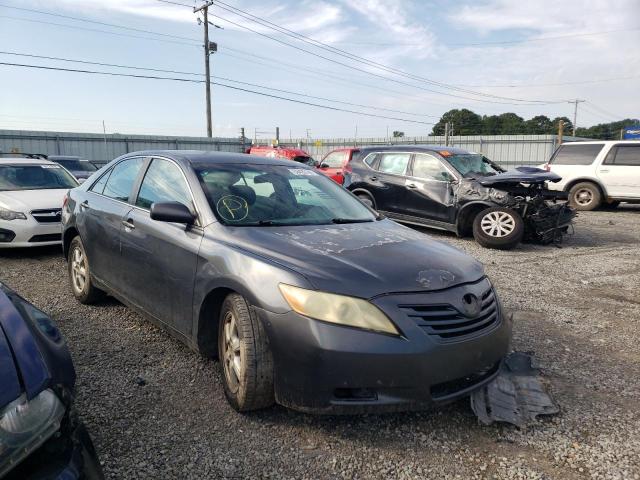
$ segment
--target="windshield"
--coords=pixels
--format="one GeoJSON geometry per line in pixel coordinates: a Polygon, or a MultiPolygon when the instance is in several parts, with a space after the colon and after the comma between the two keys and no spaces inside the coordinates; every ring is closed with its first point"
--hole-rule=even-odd
{"type": "Polygon", "coordinates": [[[504,172],[500,167],[499,167],[482,155],[478,154],[454,154],[445,157],[448,162],[461,174],[466,177],[489,176],[504,172]]]}
{"type": "Polygon", "coordinates": [[[78,183],[71,175],[58,165],[45,164],[43,165],[0,165],[0,191],[34,190],[47,189],[68,189],[77,187],[78,183]]]}
{"type": "Polygon", "coordinates": [[[73,171],[80,171],[93,172],[97,170],[97,169],[94,165],[87,161],[71,160],[53,160],[60,164],[67,169],[73,171]]]}
{"type": "Polygon", "coordinates": [[[251,165],[247,164],[229,165],[195,164],[194,168],[213,211],[222,223],[229,225],[245,226],[254,225],[264,226],[275,225],[312,225],[338,223],[353,223],[374,221],[376,217],[372,212],[334,182],[323,175],[307,168],[270,165],[251,165]]]}

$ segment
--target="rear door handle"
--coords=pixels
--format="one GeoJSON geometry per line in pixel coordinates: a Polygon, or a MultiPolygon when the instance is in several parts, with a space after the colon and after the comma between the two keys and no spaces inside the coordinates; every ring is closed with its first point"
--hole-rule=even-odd
{"type": "Polygon", "coordinates": [[[406,187],[410,189],[414,189],[418,187],[417,186],[415,183],[410,183],[406,184],[406,187]]]}
{"type": "Polygon", "coordinates": [[[610,171],[607,169],[602,169],[598,172],[603,173],[607,173],[610,171]]]}
{"type": "Polygon", "coordinates": [[[89,207],[89,203],[87,199],[80,204],[80,208],[81,210],[90,208],[89,207]]]}
{"type": "Polygon", "coordinates": [[[126,220],[124,220],[122,221],[122,225],[127,229],[131,229],[129,230],[135,229],[135,226],[132,220],[130,219],[126,220]]]}

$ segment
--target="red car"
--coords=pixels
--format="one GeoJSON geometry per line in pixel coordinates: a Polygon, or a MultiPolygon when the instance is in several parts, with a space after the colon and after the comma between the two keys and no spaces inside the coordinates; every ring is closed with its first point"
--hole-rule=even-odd
{"type": "Polygon", "coordinates": [[[285,147],[259,146],[253,146],[247,150],[246,153],[263,156],[271,158],[276,158],[287,159],[312,166],[316,166],[317,162],[306,152],[302,149],[285,147]]]}
{"type": "Polygon", "coordinates": [[[345,181],[345,173],[350,173],[349,163],[355,154],[359,153],[359,149],[353,148],[343,148],[334,150],[329,153],[323,158],[318,167],[319,171],[341,185],[343,185],[345,181]]]}

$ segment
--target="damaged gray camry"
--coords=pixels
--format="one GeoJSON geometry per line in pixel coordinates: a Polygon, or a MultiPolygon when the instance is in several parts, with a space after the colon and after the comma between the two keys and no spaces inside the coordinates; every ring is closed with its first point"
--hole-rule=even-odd
{"type": "Polygon", "coordinates": [[[481,264],[467,254],[376,214],[331,180],[311,168],[285,160],[218,152],[150,151],[126,154],[105,166],[81,186],[70,191],[63,208],[63,241],[72,292],[81,303],[96,303],[108,292],[156,323],[199,352],[220,359],[224,389],[231,406],[240,411],[264,408],[275,402],[294,409],[322,413],[349,413],[424,409],[470,395],[496,377],[509,346],[512,326],[481,264]]]}
{"type": "Polygon", "coordinates": [[[556,182],[562,179],[558,175],[535,168],[524,167],[508,172],[479,154],[471,153],[458,148],[435,146],[382,146],[360,148],[346,169],[344,186],[358,197],[364,203],[399,222],[452,231],[462,236],[473,235],[476,241],[484,247],[503,249],[515,248],[522,240],[544,243],[559,242],[568,230],[576,211],[567,205],[567,193],[546,189],[546,182],[556,182]]]}

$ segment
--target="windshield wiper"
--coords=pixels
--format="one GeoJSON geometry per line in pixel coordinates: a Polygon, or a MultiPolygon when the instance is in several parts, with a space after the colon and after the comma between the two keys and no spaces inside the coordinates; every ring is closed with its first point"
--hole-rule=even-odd
{"type": "Polygon", "coordinates": [[[374,220],[372,219],[360,219],[340,218],[334,218],[330,221],[335,224],[341,224],[358,223],[362,223],[371,222],[374,220]]]}

